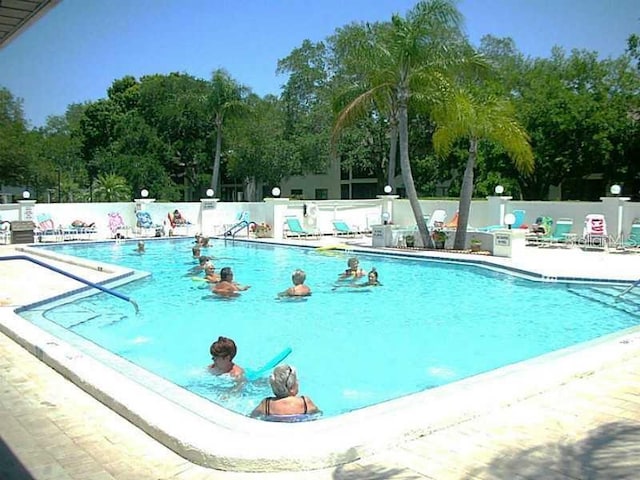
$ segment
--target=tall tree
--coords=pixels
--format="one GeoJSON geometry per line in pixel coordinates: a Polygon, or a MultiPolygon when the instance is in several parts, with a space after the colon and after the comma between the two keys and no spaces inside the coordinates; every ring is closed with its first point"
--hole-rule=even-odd
{"type": "Polygon", "coordinates": [[[213,72],[209,86],[209,90],[206,99],[206,103],[215,132],[215,141],[214,159],[212,171],[211,187],[216,193],[220,194],[220,168],[223,134],[223,126],[227,116],[237,113],[243,110],[245,106],[244,99],[248,92],[247,88],[241,85],[231,77],[229,73],[222,69],[218,69],[213,72]]]}
{"type": "Polygon", "coordinates": [[[516,120],[513,106],[506,101],[491,97],[478,100],[467,92],[460,90],[454,94],[454,98],[446,99],[439,108],[434,108],[433,115],[436,122],[436,129],[433,136],[434,147],[439,154],[447,155],[456,140],[464,138],[469,140],[468,159],[466,165],[460,194],[458,223],[454,244],[454,249],[464,249],[470,209],[474,186],[474,171],[478,154],[479,141],[486,140],[500,145],[514,162],[519,172],[531,173],[534,164],[532,151],[526,133],[516,120]]]}
{"type": "Polygon", "coordinates": [[[400,161],[403,182],[419,231],[423,245],[433,245],[422,213],[413,177],[409,155],[409,128],[408,113],[409,103],[412,97],[429,104],[442,96],[442,92],[448,90],[450,73],[459,67],[463,61],[461,43],[463,36],[461,31],[462,17],[452,0],[430,0],[420,2],[403,17],[393,14],[389,28],[381,28],[374,37],[367,56],[362,50],[362,61],[366,62],[368,90],[353,101],[339,114],[334,129],[334,138],[354,114],[365,112],[374,97],[379,98],[385,97],[397,108],[400,161]]]}

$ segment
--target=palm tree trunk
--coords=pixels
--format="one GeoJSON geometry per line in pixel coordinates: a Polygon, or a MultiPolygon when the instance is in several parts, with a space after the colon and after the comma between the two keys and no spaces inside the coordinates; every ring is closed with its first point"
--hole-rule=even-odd
{"type": "Polygon", "coordinates": [[[216,126],[216,145],[215,149],[212,176],[211,187],[219,197],[221,193],[219,188],[220,180],[220,165],[222,142],[222,118],[217,118],[215,122],[216,126]]]}
{"type": "Polygon", "coordinates": [[[460,195],[458,223],[454,243],[454,249],[461,250],[465,248],[467,230],[474,183],[474,171],[477,155],[477,146],[478,142],[477,138],[470,138],[469,154],[463,178],[460,195]]]}
{"type": "Polygon", "coordinates": [[[387,177],[387,185],[391,186],[393,191],[395,191],[395,175],[397,154],[398,142],[398,129],[397,116],[396,118],[392,118],[390,128],[390,144],[389,157],[387,177]]]}
{"type": "Polygon", "coordinates": [[[407,108],[408,92],[406,87],[401,87],[398,92],[399,108],[399,132],[400,162],[403,181],[408,199],[414,215],[422,241],[422,245],[427,247],[432,248],[433,246],[420,205],[412,174],[409,158],[408,145],[408,113],[407,108]]]}

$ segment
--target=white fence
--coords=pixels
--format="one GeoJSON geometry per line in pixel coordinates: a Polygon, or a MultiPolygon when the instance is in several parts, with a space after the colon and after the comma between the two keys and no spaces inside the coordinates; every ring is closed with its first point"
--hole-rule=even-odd
{"type": "MultiPolygon", "coordinates": [[[[200,202],[174,203],[156,202],[150,199],[121,203],[56,203],[46,204],[29,201],[0,205],[0,221],[32,220],[37,224],[37,214],[49,214],[57,226],[69,226],[75,220],[96,224],[97,238],[105,239],[111,237],[108,221],[110,212],[119,212],[128,226],[136,227],[136,209],[143,209],[149,212],[155,224],[164,225],[167,233],[169,229],[168,214],[177,208],[191,224],[190,234],[201,232],[211,234],[221,234],[224,228],[235,224],[241,212],[248,212],[249,221],[272,225],[275,238],[280,238],[283,233],[283,225],[273,225],[286,216],[297,216],[305,227],[319,230],[322,234],[332,234],[334,230],[332,220],[342,220],[359,231],[370,230],[373,225],[382,223],[383,213],[389,213],[389,222],[402,226],[416,225],[408,200],[389,195],[369,200],[342,200],[308,201],[281,199],[268,199],[263,202],[216,202],[212,209],[203,216],[203,206],[211,198],[200,202]]],[[[472,202],[469,225],[475,227],[501,223],[504,214],[520,209],[525,211],[525,223],[532,224],[538,216],[547,215],[556,220],[560,218],[571,218],[574,222],[574,233],[581,234],[584,220],[587,214],[603,214],[607,221],[608,234],[613,236],[628,235],[633,220],[640,217],[640,203],[628,202],[626,198],[610,197],[602,198],[600,202],[567,202],[513,201],[508,197],[489,197],[488,200],[477,200],[472,202]]],[[[434,210],[441,209],[447,213],[447,220],[453,219],[458,207],[457,200],[422,200],[420,204],[424,215],[430,215],[434,210]]]]}

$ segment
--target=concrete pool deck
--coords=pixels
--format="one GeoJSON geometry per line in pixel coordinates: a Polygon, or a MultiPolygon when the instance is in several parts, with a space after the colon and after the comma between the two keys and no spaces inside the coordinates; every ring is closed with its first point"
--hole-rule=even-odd
{"type": "MultiPolygon", "coordinates": [[[[540,385],[531,391],[439,428],[420,438],[405,441],[345,465],[306,472],[248,473],[218,471],[196,465],[175,454],[48,367],[4,335],[0,335],[0,383],[0,436],[4,443],[0,468],[0,478],[86,479],[171,478],[189,479],[208,478],[230,479],[427,478],[633,478],[640,467],[640,390],[637,386],[640,362],[640,336],[636,333],[590,349],[582,359],[582,374],[553,385],[538,377],[520,379],[523,383],[540,385]]],[[[640,255],[623,255],[575,250],[534,249],[527,250],[526,258],[506,259],[488,259],[516,269],[530,269],[547,277],[576,276],[636,280],[640,271],[640,255]]],[[[22,305],[78,287],[71,282],[20,262],[0,262],[0,299],[12,305],[22,305]]],[[[92,282],[105,278],[106,273],[94,271],[92,282]]],[[[0,255],[14,254],[10,247],[3,247],[0,255]]],[[[0,308],[2,316],[13,307],[0,308]]]]}

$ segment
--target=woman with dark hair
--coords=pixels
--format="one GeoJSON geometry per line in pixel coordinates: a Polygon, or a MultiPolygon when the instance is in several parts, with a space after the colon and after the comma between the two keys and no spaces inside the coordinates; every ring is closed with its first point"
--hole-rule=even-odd
{"type": "Polygon", "coordinates": [[[226,337],[220,336],[217,341],[213,342],[210,348],[210,352],[213,362],[209,367],[210,372],[216,375],[228,374],[234,377],[240,377],[244,375],[244,370],[233,362],[234,357],[236,356],[237,350],[235,342],[231,339],[226,337]]]}

